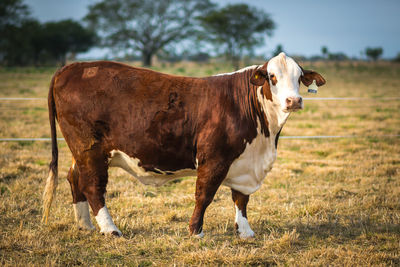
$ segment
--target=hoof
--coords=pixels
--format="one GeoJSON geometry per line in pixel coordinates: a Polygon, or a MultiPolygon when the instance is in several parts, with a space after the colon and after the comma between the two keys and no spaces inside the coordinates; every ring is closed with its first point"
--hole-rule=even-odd
{"type": "Polygon", "coordinates": [[[202,231],[198,234],[193,235],[193,237],[197,238],[198,239],[202,239],[204,236],[204,232],[202,231]]]}
{"type": "Polygon", "coordinates": [[[122,236],[122,232],[118,230],[113,230],[115,231],[107,232],[100,232],[102,235],[109,236],[121,237],[122,236]]]}
{"type": "Polygon", "coordinates": [[[253,231],[251,230],[249,231],[240,233],[239,231],[238,234],[241,239],[250,239],[255,237],[255,235],[253,231]]]}
{"type": "Polygon", "coordinates": [[[123,234],[119,231],[115,231],[111,232],[111,235],[118,237],[121,237],[122,235],[123,234]]]}
{"type": "Polygon", "coordinates": [[[96,229],[93,225],[78,225],[78,229],[84,231],[92,231],[96,229]]]}

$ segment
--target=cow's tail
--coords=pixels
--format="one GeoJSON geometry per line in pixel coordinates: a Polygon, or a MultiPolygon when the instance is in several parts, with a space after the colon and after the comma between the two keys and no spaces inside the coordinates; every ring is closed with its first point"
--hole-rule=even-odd
{"type": "Polygon", "coordinates": [[[48,102],[49,118],[51,130],[52,154],[52,160],[49,166],[49,174],[46,183],[43,195],[43,212],[42,223],[47,224],[48,219],[50,212],[51,205],[56,193],[56,189],[58,184],[58,149],[57,145],[56,122],[56,110],[53,93],[55,91],[53,90],[57,73],[52,78],[49,90],[48,98],[48,102]]]}

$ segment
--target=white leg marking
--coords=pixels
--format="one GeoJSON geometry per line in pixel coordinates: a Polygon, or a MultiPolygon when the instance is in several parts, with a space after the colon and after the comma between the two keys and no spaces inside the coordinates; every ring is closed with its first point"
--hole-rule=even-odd
{"type": "Polygon", "coordinates": [[[115,226],[106,206],[104,206],[104,207],[100,209],[96,217],[96,220],[100,228],[100,232],[106,234],[115,234],[119,236],[122,236],[122,234],[120,230],[115,226]]]}
{"type": "Polygon", "coordinates": [[[241,210],[235,205],[236,212],[235,221],[235,222],[238,226],[238,230],[240,238],[245,238],[254,237],[254,233],[250,227],[247,218],[243,217],[242,214],[241,210]]]}
{"type": "Polygon", "coordinates": [[[203,230],[198,234],[194,235],[195,238],[199,238],[200,239],[204,237],[204,233],[203,230]]]}
{"type": "Polygon", "coordinates": [[[73,205],[75,216],[76,221],[79,228],[81,229],[90,230],[94,230],[95,228],[92,223],[90,218],[88,202],[86,201],[82,201],[84,202],[79,202],[73,205]]]}

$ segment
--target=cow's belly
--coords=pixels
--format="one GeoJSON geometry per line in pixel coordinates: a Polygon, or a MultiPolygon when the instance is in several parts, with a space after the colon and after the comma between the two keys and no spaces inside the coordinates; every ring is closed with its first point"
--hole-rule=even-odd
{"type": "Polygon", "coordinates": [[[149,185],[160,186],[164,184],[169,181],[179,178],[191,176],[196,176],[196,170],[192,169],[186,169],[175,171],[164,171],[157,169],[156,170],[158,173],[147,171],[143,168],[139,166],[140,159],[135,158],[131,158],[125,153],[121,151],[117,150],[113,150],[110,152],[109,165],[111,167],[119,167],[123,169],[139,180],[142,184],[149,185]]]}
{"type": "Polygon", "coordinates": [[[244,194],[248,195],[253,193],[259,189],[268,172],[270,171],[276,158],[276,150],[273,138],[266,138],[260,134],[254,139],[252,143],[247,145],[243,153],[233,162],[223,183],[223,184],[244,194]]]}

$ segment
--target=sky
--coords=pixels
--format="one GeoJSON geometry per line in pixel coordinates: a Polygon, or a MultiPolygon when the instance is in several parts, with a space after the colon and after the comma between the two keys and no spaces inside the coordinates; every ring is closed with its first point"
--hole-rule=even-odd
{"type": "MultiPolygon", "coordinates": [[[[211,0],[221,6],[228,4],[245,3],[270,14],[277,26],[272,36],[267,38],[264,45],[255,48],[255,53],[269,57],[278,44],[282,45],[285,52],[291,55],[302,55],[309,56],[321,54],[321,47],[325,46],[333,53],[342,52],[351,57],[359,57],[366,47],[380,47],[384,49],[383,58],[394,58],[400,51],[400,0],[282,0],[278,1],[266,0],[253,0],[249,1],[239,0],[211,0]]],[[[99,0],[24,0],[31,7],[32,16],[43,22],[60,20],[69,18],[80,20],[86,15],[88,5],[92,4],[99,0]]],[[[102,57],[106,53],[104,49],[93,49],[79,57],[87,58],[102,57]]]]}

